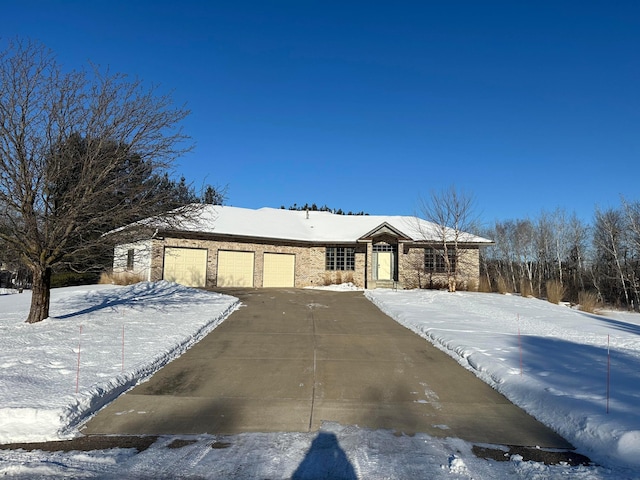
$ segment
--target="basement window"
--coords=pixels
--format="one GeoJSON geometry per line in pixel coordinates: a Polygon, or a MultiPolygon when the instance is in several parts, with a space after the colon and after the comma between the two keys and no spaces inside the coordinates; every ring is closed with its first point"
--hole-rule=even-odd
{"type": "Polygon", "coordinates": [[[326,247],[326,255],[325,260],[326,270],[339,270],[337,271],[355,270],[355,247],[326,247]]]}

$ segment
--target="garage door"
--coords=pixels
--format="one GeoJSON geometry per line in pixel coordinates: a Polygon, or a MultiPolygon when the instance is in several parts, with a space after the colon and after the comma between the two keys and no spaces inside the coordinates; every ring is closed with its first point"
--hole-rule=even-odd
{"type": "Polygon", "coordinates": [[[263,287],[294,287],[295,279],[295,255],[291,254],[282,254],[264,253],[264,260],[263,287]]]}
{"type": "Polygon", "coordinates": [[[218,254],[217,279],[217,286],[224,287],[253,287],[254,265],[254,252],[225,251],[221,250],[218,254]]]}
{"type": "Polygon", "coordinates": [[[207,250],[203,249],[180,248],[174,247],[166,247],[164,254],[164,273],[163,278],[168,281],[172,281],[183,285],[197,287],[202,287],[206,286],[207,250]]]}

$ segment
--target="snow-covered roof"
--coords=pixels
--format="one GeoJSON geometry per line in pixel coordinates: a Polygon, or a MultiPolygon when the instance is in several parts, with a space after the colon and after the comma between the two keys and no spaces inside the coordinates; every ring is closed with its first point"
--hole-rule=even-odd
{"type": "MultiPolygon", "coordinates": [[[[441,236],[439,226],[414,216],[343,215],[319,211],[298,211],[270,208],[251,209],[228,206],[205,205],[197,216],[182,223],[178,230],[185,232],[202,233],[257,238],[319,243],[352,243],[368,238],[378,232],[390,231],[409,241],[439,241],[441,236]]],[[[481,244],[491,244],[491,240],[465,233],[458,240],[468,243],[481,244]]]]}

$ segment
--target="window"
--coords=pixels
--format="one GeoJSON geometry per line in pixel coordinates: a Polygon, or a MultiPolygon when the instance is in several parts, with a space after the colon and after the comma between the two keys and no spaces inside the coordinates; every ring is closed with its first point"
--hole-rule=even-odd
{"type": "Polygon", "coordinates": [[[326,255],[325,259],[326,265],[326,270],[355,270],[355,247],[326,247],[326,255]]]}
{"type": "Polygon", "coordinates": [[[135,250],[130,248],[127,252],[127,264],[126,269],[129,271],[133,270],[134,266],[134,254],[135,250]]]}
{"type": "Polygon", "coordinates": [[[383,242],[379,242],[381,243],[376,243],[372,245],[373,252],[392,252],[397,253],[398,249],[398,247],[395,243],[394,245],[383,242]]]}
{"type": "MultiPolygon", "coordinates": [[[[425,248],[425,271],[432,273],[447,273],[444,256],[444,249],[429,248],[425,248]]],[[[453,249],[447,249],[447,254],[450,264],[452,273],[456,271],[457,264],[455,250],[453,249]]]]}

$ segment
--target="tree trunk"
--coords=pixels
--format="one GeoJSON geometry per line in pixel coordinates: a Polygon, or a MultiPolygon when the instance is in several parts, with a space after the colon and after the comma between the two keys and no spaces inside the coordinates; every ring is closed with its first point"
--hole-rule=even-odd
{"type": "Polygon", "coordinates": [[[456,284],[457,284],[456,280],[454,276],[450,276],[448,280],[448,291],[451,292],[456,292],[456,284]]]}
{"type": "Polygon", "coordinates": [[[36,265],[32,267],[33,276],[32,293],[31,305],[29,315],[26,321],[28,323],[36,323],[48,318],[49,314],[51,282],[51,267],[44,267],[36,265]]]}
{"type": "Polygon", "coordinates": [[[556,242],[556,258],[558,265],[558,269],[559,281],[561,285],[564,285],[563,277],[562,264],[561,249],[562,251],[561,243],[559,239],[557,239],[556,242]]]}

